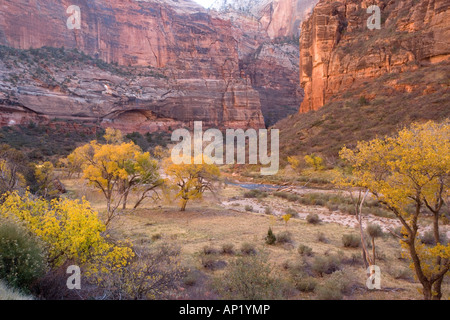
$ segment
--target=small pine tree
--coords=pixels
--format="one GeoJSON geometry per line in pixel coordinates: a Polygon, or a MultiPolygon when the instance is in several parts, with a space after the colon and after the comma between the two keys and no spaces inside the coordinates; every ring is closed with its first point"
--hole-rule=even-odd
{"type": "Polygon", "coordinates": [[[275,244],[276,242],[276,237],[273,232],[270,226],[268,232],[268,233],[265,240],[266,240],[266,244],[271,245],[275,244]]]}

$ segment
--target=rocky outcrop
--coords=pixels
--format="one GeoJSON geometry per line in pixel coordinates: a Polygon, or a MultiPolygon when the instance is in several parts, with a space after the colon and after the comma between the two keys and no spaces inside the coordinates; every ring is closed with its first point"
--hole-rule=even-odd
{"type": "Polygon", "coordinates": [[[300,44],[300,82],[306,94],[300,108],[300,113],[319,109],[326,103],[340,98],[346,90],[359,88],[364,89],[365,83],[386,74],[403,72],[418,69],[425,66],[450,59],[450,3],[444,0],[366,1],[345,0],[341,1],[321,0],[316,6],[310,18],[303,23],[300,44]],[[381,8],[381,30],[368,30],[367,19],[372,15],[366,11],[367,7],[374,4],[381,8]]]}
{"type": "Polygon", "coordinates": [[[277,1],[269,0],[217,0],[212,6],[211,14],[214,14],[214,10],[218,12],[217,16],[231,21],[233,34],[238,43],[238,52],[242,70],[249,78],[254,88],[259,92],[262,112],[267,126],[272,125],[283,118],[298,111],[298,107],[302,101],[303,93],[299,85],[299,70],[298,27],[301,21],[311,9],[313,3],[318,0],[283,0],[277,1]]]}
{"type": "Polygon", "coordinates": [[[119,127],[125,131],[153,131],[187,125],[197,120],[204,121],[204,127],[249,127],[260,128],[264,126],[259,94],[253,87],[251,81],[240,67],[238,43],[233,35],[231,22],[209,14],[202,8],[189,0],[165,1],[159,0],[17,0],[0,2],[0,44],[5,46],[0,61],[0,109],[2,113],[2,124],[11,124],[39,118],[78,119],[85,121],[96,121],[108,126],[119,127]],[[67,22],[69,15],[66,11],[70,5],[77,5],[81,11],[81,29],[68,29],[67,22]],[[44,47],[66,48],[54,51],[53,49],[27,50],[44,47]],[[10,47],[24,50],[14,51],[10,47]]]}

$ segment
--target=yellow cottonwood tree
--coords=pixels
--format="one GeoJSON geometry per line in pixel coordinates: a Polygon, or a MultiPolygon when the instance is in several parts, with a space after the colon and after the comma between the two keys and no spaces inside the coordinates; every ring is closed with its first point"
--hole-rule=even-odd
{"type": "Polygon", "coordinates": [[[55,187],[54,182],[55,178],[54,171],[54,167],[52,163],[47,161],[41,164],[35,166],[35,170],[34,173],[36,180],[38,184],[38,188],[37,193],[41,196],[45,198],[52,198],[57,196],[59,192],[55,187]]]}
{"type": "Polygon", "coordinates": [[[325,168],[324,164],[322,163],[324,162],[322,158],[313,154],[309,155],[306,155],[304,158],[305,162],[316,171],[324,170],[325,168]]]}
{"type": "Polygon", "coordinates": [[[94,275],[95,273],[122,267],[133,257],[133,253],[129,245],[120,245],[109,242],[103,234],[107,228],[99,219],[97,213],[92,210],[89,203],[83,200],[55,199],[49,201],[42,198],[34,198],[28,191],[22,197],[16,192],[6,194],[0,207],[0,216],[15,219],[24,223],[26,227],[46,244],[49,265],[56,268],[69,260],[84,266],[88,274],[94,275]]]}
{"type": "Polygon", "coordinates": [[[208,164],[202,161],[202,164],[194,164],[194,158],[192,158],[191,164],[175,164],[170,161],[170,159],[166,160],[165,168],[165,172],[173,181],[173,183],[178,190],[176,197],[181,199],[180,206],[181,211],[185,211],[188,200],[201,199],[204,192],[207,190],[214,192],[213,182],[220,176],[220,170],[215,164],[208,164]]]}
{"type": "Polygon", "coordinates": [[[123,142],[119,144],[99,144],[96,140],[90,143],[76,149],[71,156],[75,159],[82,159],[81,168],[83,172],[83,177],[88,180],[91,185],[101,191],[105,198],[107,207],[107,213],[105,224],[108,225],[115,216],[120,205],[125,209],[129,193],[133,190],[139,191],[138,201],[135,206],[136,207],[148,196],[149,192],[154,191],[156,187],[162,184],[158,171],[158,165],[156,161],[152,160],[148,152],[142,152],[140,148],[132,142],[123,142]]]}
{"type": "Polygon", "coordinates": [[[377,139],[367,142],[359,142],[355,150],[343,148],[340,154],[342,158],[348,161],[353,168],[354,184],[367,189],[377,197],[379,201],[392,211],[403,226],[401,243],[402,247],[406,250],[411,261],[411,266],[423,288],[424,299],[442,299],[441,287],[444,277],[449,274],[450,264],[450,244],[445,244],[440,235],[440,220],[444,214],[440,211],[448,197],[450,177],[450,124],[448,120],[442,123],[428,122],[424,124],[414,124],[408,129],[401,130],[396,136],[383,139],[377,139]],[[427,211],[432,217],[432,228],[436,246],[427,246],[419,240],[419,225],[427,211]]]}

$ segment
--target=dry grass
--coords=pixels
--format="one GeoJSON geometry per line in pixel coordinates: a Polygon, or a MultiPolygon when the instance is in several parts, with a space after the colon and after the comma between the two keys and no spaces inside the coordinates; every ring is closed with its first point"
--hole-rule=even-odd
{"type": "MultiPolygon", "coordinates": [[[[317,225],[312,225],[301,219],[291,219],[287,225],[280,219],[274,219],[262,213],[240,211],[221,207],[218,200],[243,194],[243,190],[236,187],[227,187],[220,195],[218,199],[206,194],[205,200],[190,203],[186,212],[180,212],[176,202],[168,203],[163,201],[156,204],[151,204],[134,211],[129,210],[111,224],[111,232],[114,237],[131,241],[136,244],[150,246],[156,242],[170,243],[181,247],[181,262],[192,270],[202,270],[210,279],[219,276],[227,269],[209,270],[202,268],[201,257],[205,247],[209,247],[219,249],[214,258],[219,261],[225,261],[227,264],[241,254],[239,250],[242,244],[247,243],[254,245],[257,251],[267,254],[269,261],[274,267],[274,272],[288,278],[290,273],[282,265],[288,261],[295,263],[303,259],[296,249],[301,244],[312,248],[314,256],[337,255],[348,260],[361,252],[359,248],[345,248],[342,244],[342,235],[350,233],[357,233],[357,229],[334,223],[324,223],[317,225]],[[273,246],[266,245],[264,240],[270,225],[276,235],[287,230],[292,236],[292,243],[273,246]],[[233,254],[224,254],[219,250],[226,244],[233,244],[236,249],[233,254]],[[324,243],[316,240],[318,232],[326,235],[328,242],[324,243]]],[[[383,291],[370,291],[365,288],[366,275],[363,265],[343,262],[342,267],[350,274],[357,285],[344,299],[422,299],[421,295],[418,291],[420,285],[407,279],[396,279],[398,273],[394,269],[409,267],[406,261],[398,259],[400,247],[397,240],[392,237],[382,237],[377,242],[377,249],[385,258],[376,263],[381,267],[383,291]]],[[[87,192],[94,208],[98,210],[103,210],[102,198],[87,192]]],[[[64,180],[66,187],[75,195],[79,180],[64,180]]],[[[291,299],[314,299],[317,294],[296,292],[291,299]]],[[[444,286],[444,298],[450,297],[450,286],[448,282],[444,286]]],[[[317,280],[319,284],[327,281],[328,275],[317,280]]],[[[308,207],[303,207],[303,214],[307,213],[308,207]]],[[[310,212],[315,212],[312,206],[310,212]]]]}

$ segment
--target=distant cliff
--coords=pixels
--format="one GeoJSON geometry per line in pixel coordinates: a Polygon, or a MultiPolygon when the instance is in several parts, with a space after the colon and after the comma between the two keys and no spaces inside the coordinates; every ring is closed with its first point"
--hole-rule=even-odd
{"type": "Polygon", "coordinates": [[[194,120],[204,120],[205,126],[226,127],[250,127],[259,128],[264,126],[259,93],[253,87],[251,81],[240,66],[238,47],[230,21],[213,16],[190,0],[167,1],[157,0],[20,0],[10,1],[0,0],[0,45],[5,46],[0,61],[0,111],[3,124],[27,122],[32,118],[76,119],[88,121],[96,121],[104,125],[119,127],[127,131],[152,131],[177,126],[191,125],[194,120]],[[70,13],[66,11],[70,5],[79,6],[81,13],[81,28],[69,29],[67,23],[70,13]],[[30,50],[45,47],[65,47],[62,51],[30,50]],[[82,52],[94,60],[79,61],[80,55],[71,49],[82,52]],[[26,50],[22,52],[8,51],[8,47],[26,50]],[[72,57],[73,61],[58,60],[72,57]]]}
{"type": "Polygon", "coordinates": [[[267,125],[269,126],[297,111],[303,97],[303,92],[299,84],[299,53],[298,42],[300,25],[310,11],[317,0],[217,0],[213,4],[210,11],[212,15],[214,10],[218,12],[217,16],[231,21],[233,33],[238,43],[238,50],[241,63],[241,68],[250,79],[254,88],[259,92],[262,111],[267,125]]]}

